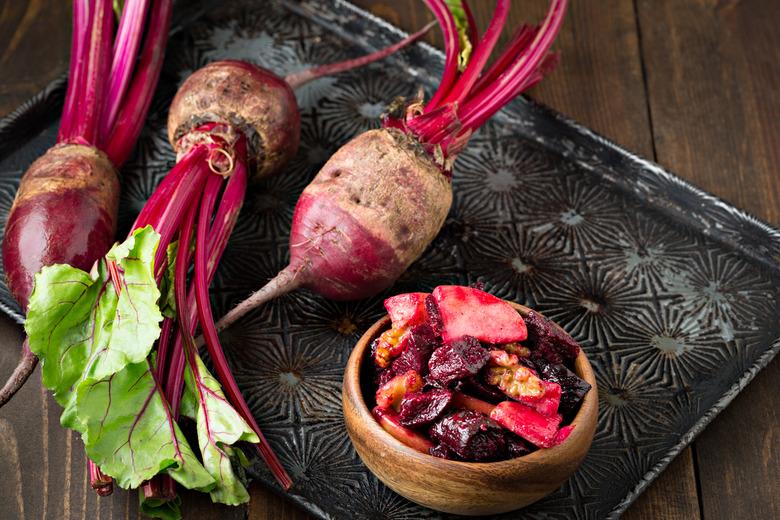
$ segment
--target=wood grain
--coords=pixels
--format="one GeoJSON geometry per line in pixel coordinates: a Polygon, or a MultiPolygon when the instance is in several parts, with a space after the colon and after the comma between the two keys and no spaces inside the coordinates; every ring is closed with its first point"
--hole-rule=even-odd
{"type": "MultiPolygon", "coordinates": [[[[723,198],[773,224],[780,225],[780,43],[780,12],[774,0],[608,0],[600,1],[573,1],[555,47],[565,56],[557,72],[530,92],[531,96],[623,146],[653,160],[723,198]]],[[[780,482],[780,459],[777,438],[780,427],[780,360],[774,360],[667,469],[629,509],[625,519],[683,519],[780,518],[780,499],[775,491],[780,482]]],[[[0,410],[0,519],[138,518],[136,493],[118,490],[109,500],[98,500],[88,487],[81,442],[59,426],[57,406],[42,389],[38,370],[12,403],[0,410]]],[[[70,44],[70,2],[0,0],[0,116],[8,113],[67,70],[70,44]]],[[[257,484],[252,484],[250,505],[233,508],[215,506],[196,494],[185,495],[185,519],[311,520],[315,518],[257,484]]],[[[353,0],[357,4],[408,30],[419,28],[431,17],[420,0],[353,0]]],[[[16,364],[22,329],[0,314],[0,373],[5,374],[16,364]]],[[[514,2],[510,22],[538,18],[547,5],[544,0],[514,2]]],[[[488,19],[494,0],[472,1],[481,24],[488,19]]],[[[433,32],[427,40],[440,46],[438,33],[433,32]]]]}
{"type": "Polygon", "coordinates": [[[26,1],[0,0],[0,72],[0,112],[3,116],[29,99],[66,71],[69,65],[71,30],[70,31],[71,3],[52,0],[32,0],[26,1]]]}

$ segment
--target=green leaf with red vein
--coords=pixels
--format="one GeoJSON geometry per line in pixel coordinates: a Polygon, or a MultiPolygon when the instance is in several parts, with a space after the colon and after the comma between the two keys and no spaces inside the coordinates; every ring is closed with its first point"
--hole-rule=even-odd
{"type": "Polygon", "coordinates": [[[159,292],[150,268],[160,236],[149,227],[135,233],[122,244],[114,246],[105,259],[99,260],[90,274],[63,264],[46,267],[37,275],[25,325],[31,349],[41,360],[44,384],[55,393],[55,397],[61,405],[65,406],[72,390],[79,380],[85,377],[100,379],[114,373],[130,363],[138,363],[146,359],[159,335],[162,316],[157,306],[159,292]],[[111,280],[106,260],[114,261],[122,275],[122,287],[119,295],[111,280]]]}
{"type": "Polygon", "coordinates": [[[240,464],[244,460],[240,448],[230,447],[240,441],[255,443],[260,441],[249,425],[226,399],[219,383],[207,370],[199,356],[193,355],[189,361],[185,381],[187,390],[186,399],[182,401],[183,412],[196,419],[199,445],[204,466],[216,481],[216,486],[209,492],[213,501],[230,505],[236,505],[246,502],[249,498],[240,464]]]}
{"type": "Polygon", "coordinates": [[[41,360],[44,382],[63,407],[62,424],[81,433],[87,455],[122,487],[136,487],[159,472],[166,471],[176,480],[187,487],[208,491],[216,484],[188,445],[172,417],[152,370],[152,347],[159,336],[162,317],[157,305],[160,294],[153,276],[153,261],[160,236],[149,227],[136,232],[123,243],[116,246],[87,273],[64,265],[46,267],[37,276],[26,323],[31,349],[41,360]],[[115,286],[108,268],[108,261],[116,265],[120,287],[115,286]]]}
{"type": "Polygon", "coordinates": [[[112,376],[97,381],[85,380],[79,384],[76,401],[76,414],[85,426],[87,442],[85,448],[88,456],[106,473],[112,476],[121,487],[137,487],[144,481],[164,470],[175,480],[188,488],[209,491],[215,484],[214,480],[199,462],[170,413],[161,391],[153,376],[151,362],[145,362],[129,365],[112,376]]]}

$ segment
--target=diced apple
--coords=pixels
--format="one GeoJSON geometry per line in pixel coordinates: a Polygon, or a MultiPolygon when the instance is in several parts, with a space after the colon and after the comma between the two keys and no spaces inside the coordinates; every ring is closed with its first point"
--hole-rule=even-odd
{"type": "Polygon", "coordinates": [[[434,447],[433,442],[425,436],[400,424],[398,415],[394,410],[377,406],[372,410],[372,414],[377,422],[393,437],[411,448],[428,455],[430,448],[434,447]]]}
{"type": "Polygon", "coordinates": [[[492,411],[495,407],[495,405],[457,390],[452,392],[452,408],[462,408],[481,412],[489,416],[492,411]]]}
{"type": "Polygon", "coordinates": [[[562,420],[562,416],[556,413],[548,415],[543,415],[534,409],[522,403],[511,401],[506,401],[498,403],[489,416],[504,427],[539,447],[550,447],[556,444],[559,426],[562,420]]]}
{"type": "Polygon", "coordinates": [[[500,344],[523,341],[527,336],[527,330],[522,316],[508,303],[488,293],[468,287],[451,285],[436,287],[432,293],[440,312],[443,324],[442,339],[446,342],[466,335],[470,335],[485,343],[500,344]]]}
{"type": "Polygon", "coordinates": [[[561,443],[568,438],[571,433],[575,427],[575,425],[568,425],[559,429],[551,445],[554,446],[561,443]]]}
{"type": "Polygon", "coordinates": [[[527,401],[523,397],[522,395],[518,397],[518,400],[532,407],[542,415],[550,415],[556,413],[559,407],[562,393],[561,386],[556,383],[540,380],[544,388],[544,392],[541,398],[537,398],[535,397],[527,401]]]}
{"type": "Polygon", "coordinates": [[[421,324],[427,321],[429,317],[425,304],[425,299],[430,294],[419,292],[401,294],[388,298],[384,301],[384,305],[388,313],[394,328],[400,329],[409,326],[421,324]]]}

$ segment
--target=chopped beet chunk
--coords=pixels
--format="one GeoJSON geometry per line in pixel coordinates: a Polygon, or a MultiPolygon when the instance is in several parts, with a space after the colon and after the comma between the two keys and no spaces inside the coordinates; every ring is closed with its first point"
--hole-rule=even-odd
{"type": "Polygon", "coordinates": [[[447,446],[443,444],[439,444],[429,449],[429,454],[436,457],[449,460],[460,460],[456,453],[447,446]]]}
{"type": "Polygon", "coordinates": [[[475,289],[480,291],[484,291],[485,290],[485,286],[484,282],[479,281],[471,283],[467,286],[470,288],[475,289]]]}
{"type": "Polygon", "coordinates": [[[415,427],[430,423],[436,420],[442,415],[449,405],[452,400],[452,392],[445,389],[434,389],[424,392],[411,392],[406,394],[401,402],[399,412],[399,421],[403,426],[410,427],[415,427]]]}
{"type": "Polygon", "coordinates": [[[531,359],[535,360],[540,358],[544,358],[554,364],[561,364],[574,359],[579,355],[580,349],[579,345],[576,341],[556,327],[550,320],[531,310],[524,319],[528,332],[528,341],[523,343],[531,347],[531,359]]]}
{"type": "Polygon", "coordinates": [[[425,323],[412,328],[407,344],[403,351],[393,360],[392,365],[393,371],[398,374],[413,370],[423,375],[428,374],[428,361],[432,352],[442,344],[432,328],[428,323],[425,323]]]}
{"type": "Polygon", "coordinates": [[[591,388],[590,384],[579,377],[565,366],[560,364],[554,364],[550,363],[545,360],[538,360],[536,363],[538,371],[543,378],[551,382],[558,383],[561,387],[562,393],[558,412],[567,417],[572,416],[577,410],[583,398],[591,388]]]}
{"type": "Polygon", "coordinates": [[[538,449],[536,446],[514,433],[508,430],[504,430],[504,437],[506,445],[506,450],[508,458],[516,458],[527,454],[538,449]]]}
{"type": "Polygon", "coordinates": [[[476,374],[490,359],[490,354],[480,343],[477,339],[471,336],[464,336],[446,343],[433,352],[429,361],[430,376],[438,385],[446,386],[455,381],[476,374]]]}
{"type": "Polygon", "coordinates": [[[471,410],[459,410],[446,416],[430,427],[429,432],[430,436],[453,451],[464,460],[478,462],[482,462],[500,459],[506,457],[506,447],[502,427],[497,423],[482,413],[471,410]]]}
{"type": "Polygon", "coordinates": [[[393,367],[381,368],[375,365],[374,368],[374,373],[373,382],[378,386],[382,386],[395,376],[395,373],[392,368],[393,367]]]}
{"type": "Polygon", "coordinates": [[[439,310],[438,305],[432,295],[428,295],[425,300],[425,306],[429,316],[429,320],[428,322],[436,335],[440,335],[443,329],[443,321],[439,310]]]}

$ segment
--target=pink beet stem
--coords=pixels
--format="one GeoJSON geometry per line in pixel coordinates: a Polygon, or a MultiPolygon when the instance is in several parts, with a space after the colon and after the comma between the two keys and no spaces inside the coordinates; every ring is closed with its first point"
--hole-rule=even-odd
{"type": "Polygon", "coordinates": [[[68,81],[64,106],[60,123],[57,142],[63,142],[70,138],[71,130],[77,110],[77,101],[84,70],[87,60],[86,54],[88,47],[90,20],[89,5],[85,2],[75,1],[73,5],[73,27],[71,55],[68,81]]]}
{"type": "Polygon", "coordinates": [[[524,49],[519,58],[494,81],[475,97],[467,101],[459,112],[462,121],[465,128],[476,129],[475,121],[485,121],[499,110],[515,96],[519,88],[527,79],[541,64],[561,26],[567,6],[568,0],[552,0],[545,18],[531,43],[524,49]]]}
{"type": "Polygon", "coordinates": [[[151,104],[153,96],[162,68],[165,51],[165,43],[168,36],[172,14],[173,0],[159,0],[152,12],[143,51],[131,83],[113,124],[109,125],[110,133],[105,135],[101,148],[107,155],[116,168],[120,168],[128,158],[139,136],[151,104]]]}
{"type": "Polygon", "coordinates": [[[100,136],[106,136],[113,125],[131,79],[135,64],[150,0],[128,0],[125,4],[118,28],[114,46],[114,54],[107,89],[108,93],[100,130],[100,136]]]}
{"type": "Polygon", "coordinates": [[[111,494],[113,490],[113,479],[104,473],[102,471],[91,459],[88,459],[88,463],[90,482],[91,487],[101,496],[106,496],[111,494]]]}
{"type": "Polygon", "coordinates": [[[101,112],[106,100],[105,89],[111,65],[111,50],[114,19],[111,0],[98,0],[95,12],[90,14],[91,21],[88,47],[85,51],[84,73],[79,82],[78,86],[79,90],[75,93],[77,100],[72,113],[72,121],[69,139],[82,139],[88,143],[95,145],[99,136],[101,112]]]}
{"type": "Polygon", "coordinates": [[[502,31],[508,16],[511,0],[499,0],[490,23],[476,50],[472,55],[464,72],[458,77],[456,82],[443,98],[440,104],[455,103],[459,105],[463,103],[484,67],[502,31]]]}
{"type": "Polygon", "coordinates": [[[436,25],[436,20],[428,24],[422,29],[398,42],[388,47],[370,54],[353,59],[331,64],[327,64],[322,66],[311,68],[286,76],[285,80],[290,86],[294,90],[311,81],[319,78],[350,70],[375,62],[388,56],[408,46],[419,39],[433,27],[436,25]]]}
{"type": "MultiPolygon", "coordinates": [[[[252,428],[260,440],[256,446],[261,457],[269,468],[283,490],[287,490],[292,485],[292,481],[271,449],[257,424],[236,383],[222,349],[216,331],[208,297],[208,284],[209,280],[208,269],[209,263],[207,259],[205,247],[196,247],[195,256],[194,282],[199,319],[210,357],[227,396],[242,416],[252,428]]],[[[205,216],[202,212],[197,231],[197,243],[206,245],[208,240],[207,236],[210,214],[205,216]]],[[[193,352],[197,351],[188,334],[185,338],[193,352]]],[[[243,168],[243,163],[239,161],[239,165],[243,168]]]]}
{"type": "Polygon", "coordinates": [[[460,50],[459,37],[457,27],[451,11],[443,0],[424,0],[438,21],[445,39],[445,62],[444,71],[438,88],[425,108],[425,111],[433,110],[440,105],[440,100],[446,95],[458,72],[458,58],[460,50]]]}
{"type": "MultiPolygon", "coordinates": [[[[191,323],[187,303],[187,272],[189,264],[187,260],[189,253],[191,240],[198,212],[198,204],[191,204],[188,208],[179,228],[178,236],[179,242],[175,264],[174,291],[179,329],[179,334],[185,334],[190,329],[191,323]]],[[[173,419],[177,419],[184,381],[183,349],[174,347],[169,368],[160,379],[165,388],[165,396],[171,406],[173,419]]],[[[206,187],[211,183],[207,180],[206,187]]],[[[206,196],[204,188],[203,196],[206,196]]]]}
{"type": "Polygon", "coordinates": [[[522,50],[531,40],[539,27],[528,24],[524,24],[517,27],[512,37],[506,47],[491,65],[478,79],[471,91],[473,97],[488,85],[494,82],[500,73],[506,69],[518,56],[522,50]]]}

